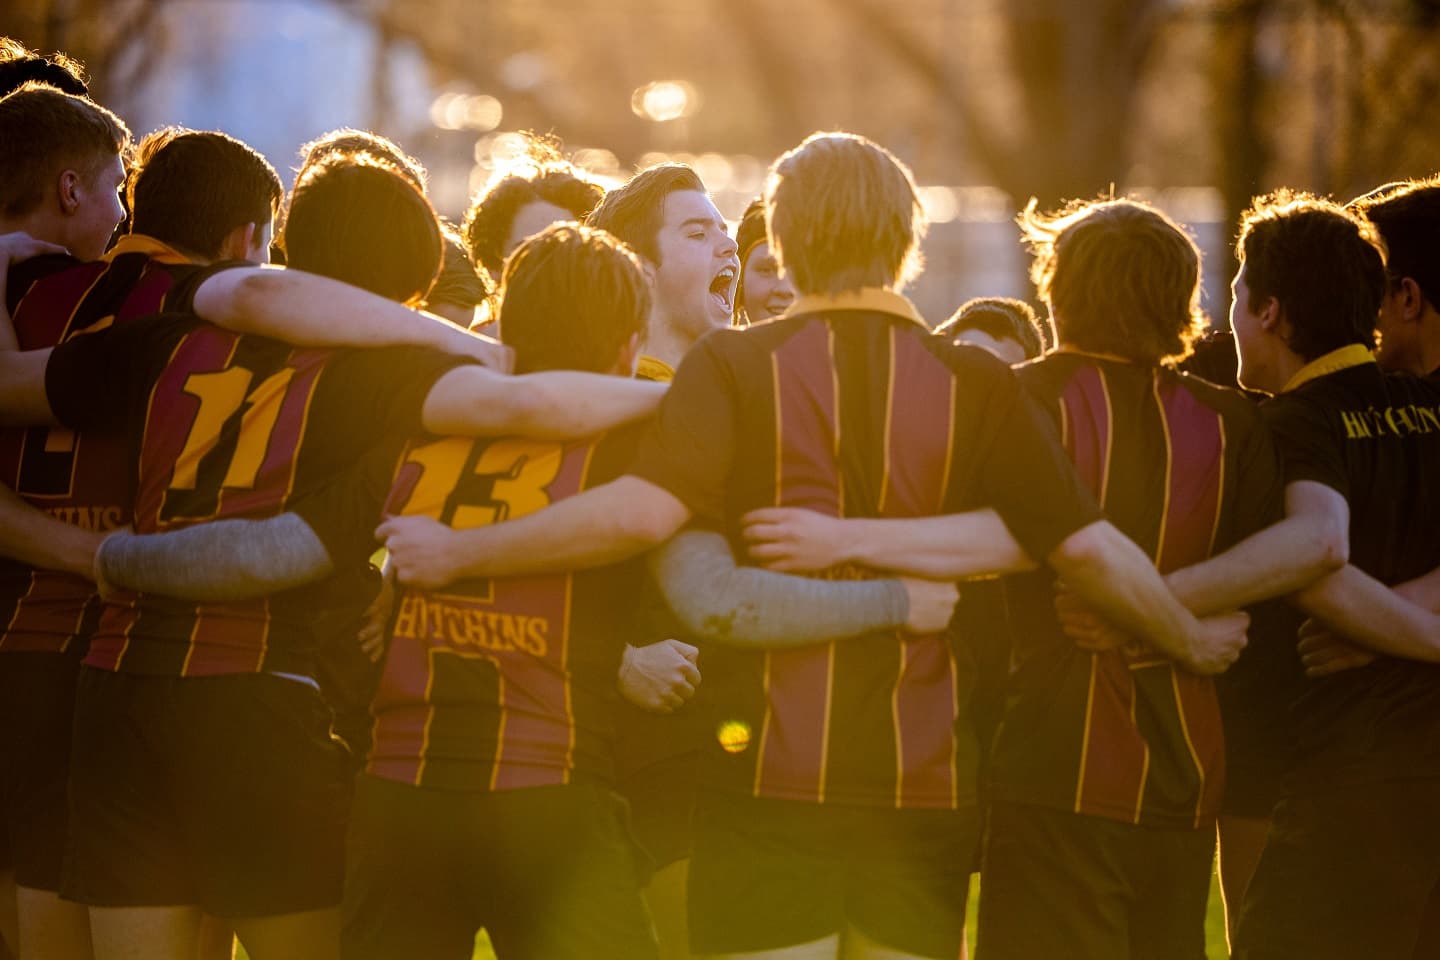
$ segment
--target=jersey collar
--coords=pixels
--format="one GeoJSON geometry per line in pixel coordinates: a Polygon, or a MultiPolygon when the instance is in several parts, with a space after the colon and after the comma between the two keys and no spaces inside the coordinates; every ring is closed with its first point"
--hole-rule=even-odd
{"type": "Polygon", "coordinates": [[[109,263],[121,255],[136,253],[142,254],[164,264],[187,264],[193,261],[165,243],[147,235],[130,233],[123,236],[101,259],[109,263]]]}
{"type": "Polygon", "coordinates": [[[664,361],[652,356],[642,355],[638,361],[636,369],[636,376],[646,380],[667,383],[672,382],[674,378],[674,369],[664,361]]]}
{"type": "Polygon", "coordinates": [[[914,306],[906,297],[894,291],[877,287],[867,287],[852,291],[848,291],[838,294],[812,294],[798,297],[785,312],[786,316],[826,311],[850,310],[880,312],[899,316],[909,320],[928,330],[928,326],[914,306]]]}
{"type": "Polygon", "coordinates": [[[1349,344],[1312,360],[1295,373],[1280,391],[1283,393],[1291,391],[1312,380],[1353,367],[1376,362],[1373,353],[1362,344],[1349,344]]]}

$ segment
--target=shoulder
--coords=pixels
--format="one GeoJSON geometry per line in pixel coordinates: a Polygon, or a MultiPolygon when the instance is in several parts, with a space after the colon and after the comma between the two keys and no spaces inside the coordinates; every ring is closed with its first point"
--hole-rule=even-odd
{"type": "Polygon", "coordinates": [[[8,273],[6,294],[7,308],[13,312],[22,299],[39,284],[68,286],[80,282],[84,278],[91,279],[106,269],[106,263],[99,261],[85,263],[67,254],[49,254],[21,261],[11,266],[8,273]]]}

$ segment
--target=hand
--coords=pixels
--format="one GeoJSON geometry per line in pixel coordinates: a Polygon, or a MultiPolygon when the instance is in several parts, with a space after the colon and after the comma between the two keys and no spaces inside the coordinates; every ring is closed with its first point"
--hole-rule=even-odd
{"type": "Polygon", "coordinates": [[[640,647],[626,646],[617,678],[617,687],[624,698],[636,706],[652,712],[668,714],[692,698],[701,679],[697,664],[699,650],[694,646],[672,638],[640,647]]]}
{"type": "Polygon", "coordinates": [[[425,516],[403,516],[386,519],[375,531],[376,538],[385,544],[398,583],[422,589],[436,589],[447,585],[461,576],[460,562],[451,557],[450,552],[455,532],[437,521],[425,516]]]}
{"type": "Polygon", "coordinates": [[[849,561],[846,521],[801,508],[775,507],[751,511],[742,518],[742,535],[749,545],[749,557],[765,568],[779,572],[816,572],[836,567],[849,561]]]}
{"type": "Polygon", "coordinates": [[[936,634],[944,630],[949,624],[960,595],[955,583],[909,578],[900,578],[909,599],[908,614],[904,628],[907,633],[923,636],[936,634]]]}
{"type": "Polygon", "coordinates": [[[1332,634],[1326,626],[1312,619],[1304,621],[1299,632],[1298,650],[1307,676],[1313,678],[1325,676],[1368,665],[1377,659],[1377,653],[1349,643],[1332,634]]]}
{"type": "Polygon", "coordinates": [[[381,579],[380,588],[376,596],[365,612],[357,636],[361,650],[371,662],[379,663],[384,655],[387,624],[394,605],[396,593],[394,567],[387,565],[381,579]]]}
{"type": "Polygon", "coordinates": [[[1238,612],[1199,619],[1199,629],[1189,643],[1189,655],[1181,661],[1190,671],[1204,675],[1211,675],[1223,672],[1237,659],[1247,642],[1246,631],[1250,621],[1249,614],[1238,612]]]}
{"type": "Polygon", "coordinates": [[[0,268],[7,268],[15,262],[46,254],[68,254],[67,249],[59,245],[36,239],[23,232],[0,234],[0,268]]]}
{"type": "Polygon", "coordinates": [[[1056,613],[1064,633],[1079,649],[1095,652],[1132,649],[1138,646],[1132,642],[1130,637],[1105,620],[1062,584],[1058,587],[1054,602],[1056,613]]]}

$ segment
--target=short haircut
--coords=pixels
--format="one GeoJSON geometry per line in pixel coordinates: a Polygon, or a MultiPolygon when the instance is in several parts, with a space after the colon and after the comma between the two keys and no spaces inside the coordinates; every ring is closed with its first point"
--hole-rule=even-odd
{"type": "Polygon", "coordinates": [[[1144,202],[1121,198],[1072,203],[1056,214],[1040,214],[1033,199],[1017,219],[1035,257],[1030,272],[1040,297],[1049,304],[1058,340],[1089,351],[1111,354],[1149,364],[1183,359],[1207,325],[1200,308],[1200,253],[1193,239],[1165,214],[1144,202]]]}
{"type": "Polygon", "coordinates": [[[763,198],[757,198],[747,206],[736,228],[735,238],[738,249],[737,253],[742,269],[749,255],[760,243],[768,243],[763,198]]]}
{"type": "Polygon", "coordinates": [[[1288,348],[1307,361],[1353,343],[1375,348],[1375,328],[1387,281],[1381,242],[1373,225],[1348,212],[1335,203],[1300,192],[1280,191],[1257,198],[1243,216],[1236,254],[1245,269],[1244,285],[1251,300],[1276,298],[1292,328],[1288,348]]]}
{"type": "Polygon", "coordinates": [[[403,304],[425,298],[441,268],[443,253],[439,221],[428,199],[394,164],[365,153],[336,153],[318,160],[300,175],[292,193],[280,240],[288,266],[343,281],[403,304]]]}
{"type": "Polygon", "coordinates": [[[130,132],[123,122],[111,112],[85,98],[41,84],[31,83],[0,99],[0,217],[13,218],[28,215],[44,202],[48,189],[61,172],[72,168],[89,182],[129,146],[130,132]]]}
{"type": "Polygon", "coordinates": [[[1440,309],[1440,176],[1427,179],[1391,184],[1353,202],[1348,207],[1370,221],[1377,229],[1386,249],[1388,273],[1393,283],[1408,277],[1415,282],[1425,300],[1440,309]]]}
{"type": "Polygon", "coordinates": [[[815,133],[773,163],[765,185],[764,198],[771,250],[801,294],[835,294],[867,287],[897,288],[919,274],[922,264],[920,249],[927,223],[910,170],[886,149],[868,139],[848,133],[815,133]]]}
{"type": "Polygon", "coordinates": [[[650,287],[641,262],[629,246],[603,231],[571,223],[556,223],[522,243],[507,261],[501,285],[498,319],[502,341],[516,350],[516,373],[556,368],[608,373],[624,346],[646,327],[651,301],[650,287]]]}
{"type": "Polygon", "coordinates": [[[428,174],[423,164],[392,140],[374,132],[355,128],[345,127],[330,131],[300,147],[301,167],[299,173],[303,173],[305,168],[330,155],[363,152],[393,164],[397,170],[423,192],[428,192],[428,174]]]}
{"type": "Polygon", "coordinates": [[[237,139],[217,131],[196,131],[170,126],[148,135],[140,142],[127,190],[132,232],[151,236],[179,249],[210,259],[218,256],[225,238],[237,228],[253,223],[260,228],[273,220],[284,191],[276,171],[261,154],[237,139]]]}
{"type": "Polygon", "coordinates": [[[465,218],[465,237],[473,260],[483,268],[498,273],[503,266],[506,243],[516,216],[521,209],[533,202],[544,202],[568,211],[576,221],[584,221],[604,198],[605,188],[564,159],[554,138],[529,135],[525,155],[504,170],[475,196],[465,218]]]}
{"type": "Polygon", "coordinates": [[[998,340],[1003,339],[1013,340],[1021,345],[1026,359],[1034,359],[1044,352],[1044,339],[1039,321],[1034,310],[1025,301],[1001,297],[984,297],[971,299],[958,308],[952,317],[936,328],[935,332],[952,340],[966,330],[979,330],[998,340]]]}
{"type": "Polygon", "coordinates": [[[473,308],[486,301],[492,293],[489,281],[476,270],[457,229],[442,220],[443,266],[427,297],[427,305],[452,305],[463,308],[473,308]]]}
{"type": "Polygon", "coordinates": [[[607,231],[657,265],[660,261],[658,235],[664,220],[664,201],[671,193],[683,191],[707,192],[698,174],[690,167],[682,164],[666,163],[650,167],[638,173],[622,186],[609,192],[586,220],[586,225],[607,231]]]}
{"type": "Polygon", "coordinates": [[[31,82],[42,83],[76,96],[88,96],[88,89],[82,65],[59,51],[44,57],[12,38],[0,37],[0,96],[6,95],[31,82]]]}

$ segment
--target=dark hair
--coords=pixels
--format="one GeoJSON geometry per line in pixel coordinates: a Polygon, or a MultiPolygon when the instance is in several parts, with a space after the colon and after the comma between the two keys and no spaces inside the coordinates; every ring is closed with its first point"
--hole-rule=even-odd
{"type": "Polygon", "coordinates": [[[288,266],[340,280],[398,302],[411,302],[425,297],[440,269],[443,254],[440,227],[435,213],[426,196],[393,164],[365,153],[331,153],[309,166],[298,179],[291,196],[281,239],[288,266]]]}
{"type": "Polygon", "coordinates": [[[1192,238],[1164,213],[1140,201],[1123,198],[1071,203],[1055,214],[1041,214],[1033,198],[1018,219],[1035,258],[1030,272],[1041,298],[1049,304],[1058,339],[1085,350],[1116,355],[1149,364],[1183,359],[1206,325],[1199,308],[1200,253],[1192,238]]]}
{"type": "Polygon", "coordinates": [[[28,83],[36,82],[51,86],[65,93],[77,96],[88,96],[88,90],[82,65],[64,54],[57,52],[47,57],[40,55],[13,38],[0,37],[0,97],[15,91],[28,83]]]}
{"type": "Polygon", "coordinates": [[[650,167],[638,173],[622,186],[609,192],[586,220],[587,225],[611,233],[654,263],[660,263],[658,235],[664,220],[664,200],[672,193],[682,191],[705,191],[705,186],[693,168],[681,164],[667,163],[650,167]]]}
{"type": "Polygon", "coordinates": [[[306,168],[330,155],[363,152],[390,163],[422,192],[428,192],[428,173],[419,160],[406,152],[393,140],[371,131],[345,127],[330,131],[300,147],[301,167],[296,176],[303,174],[306,168]]]}
{"type": "Polygon", "coordinates": [[[979,330],[998,340],[1007,338],[1021,344],[1026,359],[1034,359],[1044,352],[1044,337],[1035,311],[1025,301],[1001,297],[985,297],[968,300],[946,321],[936,328],[935,332],[953,341],[966,330],[979,330]]]}
{"type": "Polygon", "coordinates": [[[1226,327],[1217,327],[1209,330],[1200,338],[1194,342],[1192,352],[1180,365],[1180,370],[1217,385],[1241,389],[1238,379],[1239,360],[1233,331],[1226,327]]]}
{"type": "Polygon", "coordinates": [[[42,84],[30,83],[0,99],[0,215],[8,218],[24,216],[42,204],[51,181],[64,169],[72,169],[91,181],[102,168],[128,149],[130,133],[123,122],[109,111],[87,99],[42,84]]]}
{"type": "Polygon", "coordinates": [[[557,368],[606,373],[613,367],[623,347],[646,327],[651,301],[650,287],[640,261],[629,246],[603,231],[569,223],[556,223],[522,243],[506,262],[499,298],[498,320],[502,341],[516,350],[516,373],[557,368]]]}
{"type": "Polygon", "coordinates": [[[866,138],[846,133],[815,133],[772,163],[764,190],[770,248],[800,294],[836,294],[868,287],[898,287],[919,274],[923,261],[920,246],[928,224],[909,168],[885,148],[866,138]]]}
{"type": "Polygon", "coordinates": [[[237,139],[217,131],[195,131],[171,126],[145,136],[139,145],[127,189],[132,232],[151,236],[184,251],[208,258],[218,257],[225,238],[237,228],[252,223],[261,228],[273,220],[284,191],[276,171],[261,154],[237,139]]]}
{"type": "Polygon", "coordinates": [[[577,222],[585,220],[605,196],[605,189],[564,159],[554,138],[529,134],[526,153],[474,198],[465,218],[465,237],[473,260],[483,268],[498,273],[504,264],[506,243],[518,212],[532,202],[543,202],[567,210],[577,222]]]}
{"type": "Polygon", "coordinates": [[[1424,299],[1433,306],[1440,307],[1440,212],[1440,176],[1430,179],[1391,184],[1353,202],[1349,207],[1370,221],[1378,231],[1386,249],[1388,273],[1393,282],[1409,277],[1418,286],[1424,299]]]}
{"type": "Polygon", "coordinates": [[[1255,199],[1243,216],[1236,253],[1244,268],[1244,284],[1251,301],[1275,298],[1289,322],[1291,333],[1287,346],[1306,361],[1355,342],[1374,349],[1375,327],[1386,287],[1385,261],[1375,228],[1332,202],[1299,192],[1281,191],[1255,199]]]}
{"type": "Polygon", "coordinates": [[[430,291],[426,302],[431,305],[447,304],[465,308],[474,308],[489,298],[492,293],[488,279],[476,270],[457,230],[442,220],[441,225],[443,249],[443,262],[440,274],[430,291]]]}

